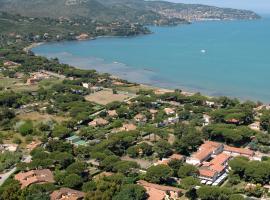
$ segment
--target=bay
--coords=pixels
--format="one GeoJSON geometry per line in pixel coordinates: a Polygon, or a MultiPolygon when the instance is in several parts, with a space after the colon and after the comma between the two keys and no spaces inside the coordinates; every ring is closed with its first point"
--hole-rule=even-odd
{"type": "Polygon", "coordinates": [[[220,21],[196,22],[191,25],[183,25],[175,27],[150,27],[154,34],[134,37],[99,38],[95,40],[52,43],[45,44],[32,49],[34,53],[51,58],[57,57],[61,62],[73,65],[83,69],[95,69],[101,72],[107,72],[125,79],[139,83],[148,84],[159,87],[176,89],[177,88],[194,92],[200,92],[207,95],[214,96],[226,96],[235,97],[243,99],[259,100],[270,104],[270,18],[264,18],[260,20],[250,21],[220,21]]]}

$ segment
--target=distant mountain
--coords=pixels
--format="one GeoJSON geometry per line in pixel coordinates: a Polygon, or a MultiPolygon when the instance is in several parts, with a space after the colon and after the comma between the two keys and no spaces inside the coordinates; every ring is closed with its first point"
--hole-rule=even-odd
{"type": "Polygon", "coordinates": [[[114,21],[119,20],[133,22],[137,22],[145,24],[163,24],[170,23],[171,21],[184,22],[184,20],[222,19],[256,19],[260,17],[257,14],[251,11],[215,7],[202,5],[188,4],[173,3],[162,1],[127,0],[0,0],[0,10],[14,14],[19,14],[31,17],[46,17],[57,18],[62,17],[75,18],[82,17],[102,21],[114,21]]]}

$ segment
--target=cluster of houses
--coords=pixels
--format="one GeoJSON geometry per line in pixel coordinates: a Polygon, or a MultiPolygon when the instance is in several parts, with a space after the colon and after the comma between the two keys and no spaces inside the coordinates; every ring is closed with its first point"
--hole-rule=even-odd
{"type": "Polygon", "coordinates": [[[101,91],[104,89],[103,87],[95,86],[90,83],[82,83],[82,86],[87,89],[90,90],[91,93],[93,93],[101,91]]]}
{"type": "Polygon", "coordinates": [[[41,80],[48,79],[52,76],[44,71],[39,71],[41,72],[37,72],[31,73],[31,75],[29,79],[28,77],[26,84],[29,85],[34,85],[41,81],[41,80]]]}
{"type": "MultiPolygon", "coordinates": [[[[15,180],[19,181],[20,184],[22,189],[34,184],[54,183],[55,183],[54,176],[51,170],[47,169],[43,169],[41,170],[33,170],[25,172],[21,172],[15,175],[15,180]]],[[[55,191],[50,194],[50,199],[53,200],[81,200],[84,198],[85,194],[86,193],[68,188],[59,188],[61,189],[55,191]]]]}

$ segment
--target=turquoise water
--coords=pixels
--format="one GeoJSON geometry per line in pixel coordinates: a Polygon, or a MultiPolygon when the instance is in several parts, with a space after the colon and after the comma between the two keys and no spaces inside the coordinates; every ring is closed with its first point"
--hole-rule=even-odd
{"type": "Polygon", "coordinates": [[[36,54],[51,57],[58,57],[61,62],[67,63],[85,69],[96,69],[101,72],[108,72],[129,80],[161,87],[170,88],[179,88],[191,91],[197,91],[209,95],[217,96],[224,95],[246,99],[259,100],[270,103],[270,19],[263,19],[256,21],[226,21],[204,22],[197,22],[191,25],[186,25],[175,27],[150,27],[154,33],[150,35],[127,38],[101,38],[92,41],[74,42],[66,42],[46,44],[33,49],[36,54]]]}

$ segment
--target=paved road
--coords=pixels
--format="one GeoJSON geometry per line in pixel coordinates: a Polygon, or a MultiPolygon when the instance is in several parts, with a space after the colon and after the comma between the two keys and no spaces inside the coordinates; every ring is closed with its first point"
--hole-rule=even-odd
{"type": "Polygon", "coordinates": [[[17,168],[15,167],[8,172],[0,175],[0,185],[1,187],[3,183],[15,172],[17,168]]]}

